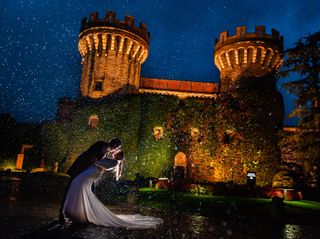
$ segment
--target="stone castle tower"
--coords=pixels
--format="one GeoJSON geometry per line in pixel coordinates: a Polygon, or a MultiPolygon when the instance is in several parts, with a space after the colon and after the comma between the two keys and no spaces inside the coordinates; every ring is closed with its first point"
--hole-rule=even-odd
{"type": "MultiPolygon", "coordinates": [[[[221,115],[228,123],[224,124],[223,128],[227,135],[235,140],[229,144],[222,144],[218,150],[223,160],[232,163],[236,160],[243,169],[243,172],[257,172],[257,185],[269,185],[272,181],[272,175],[276,172],[280,157],[277,134],[282,128],[284,113],[283,99],[276,86],[277,72],[283,62],[283,38],[278,31],[272,29],[272,34],[266,34],[265,26],[256,26],[254,33],[248,33],[245,26],[236,27],[236,34],[232,36],[228,36],[228,31],[222,32],[218,41],[217,39],[214,54],[214,62],[220,72],[220,99],[221,115]],[[230,155],[240,155],[236,158],[230,158],[230,155]],[[227,155],[222,154],[225,150],[229,150],[227,155]],[[242,145],[242,147],[235,148],[234,145],[242,145]]],[[[237,180],[237,176],[224,173],[222,177],[222,182],[228,179],[237,180]]]]}
{"type": "MultiPolygon", "coordinates": [[[[250,86],[250,84],[264,86],[266,82],[244,82],[243,78],[251,78],[249,77],[259,78],[274,72],[282,65],[283,59],[283,38],[277,30],[272,29],[272,34],[270,35],[265,33],[265,26],[256,26],[254,33],[247,33],[245,26],[236,27],[236,34],[232,36],[228,36],[228,31],[221,32],[219,41],[216,38],[216,43],[214,55],[214,62],[221,74],[220,77],[220,88],[222,92],[250,86]]],[[[276,79],[271,79],[269,80],[273,81],[276,79]]]]}
{"type": "Polygon", "coordinates": [[[140,23],[139,27],[135,26],[135,19],[131,16],[125,16],[124,21],[117,20],[115,12],[107,12],[104,19],[99,19],[97,12],[91,14],[88,21],[85,17],[82,21],[81,29],[79,35],[78,45],[79,51],[82,57],[82,70],[80,90],[82,96],[92,98],[100,98],[114,92],[121,93],[129,93],[136,92],[139,86],[140,78],[141,65],[147,58],[149,50],[149,40],[150,36],[144,23],[140,23]]]}

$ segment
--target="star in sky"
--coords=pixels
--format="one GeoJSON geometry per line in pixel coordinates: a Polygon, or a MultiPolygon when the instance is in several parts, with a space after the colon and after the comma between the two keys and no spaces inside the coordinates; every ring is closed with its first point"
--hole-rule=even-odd
{"type": "MultiPolygon", "coordinates": [[[[118,19],[122,19],[126,14],[134,16],[137,24],[142,21],[146,24],[151,35],[150,50],[149,57],[143,65],[141,76],[148,77],[211,82],[219,82],[219,73],[213,62],[214,39],[219,37],[220,32],[227,30],[233,35],[237,26],[246,25],[249,32],[254,30],[255,25],[266,25],[267,33],[271,33],[271,28],[277,29],[284,36],[286,49],[292,47],[299,38],[320,30],[320,2],[315,0],[297,1],[277,0],[261,1],[241,0],[237,1],[225,0],[204,0],[200,1],[168,0],[113,0],[108,1],[96,0],[67,0],[63,1],[49,0],[20,1],[0,1],[0,29],[1,33],[0,38],[0,113],[11,113],[18,121],[31,122],[40,122],[46,120],[54,120],[56,112],[56,105],[58,98],[66,96],[73,98],[79,97],[79,91],[81,68],[81,60],[77,45],[80,22],[83,17],[88,17],[90,13],[98,11],[102,17],[108,9],[116,12],[118,19]]],[[[288,94],[280,87],[283,80],[279,82],[279,89],[285,98],[286,115],[292,110],[294,96],[288,94]]],[[[285,124],[293,124],[298,121],[290,119],[286,116],[285,124]]]]}

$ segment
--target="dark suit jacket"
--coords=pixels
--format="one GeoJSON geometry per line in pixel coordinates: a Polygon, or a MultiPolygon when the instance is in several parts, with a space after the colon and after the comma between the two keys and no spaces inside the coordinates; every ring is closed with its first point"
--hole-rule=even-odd
{"type": "Polygon", "coordinates": [[[85,153],[87,152],[84,152],[76,159],[69,169],[68,168],[67,174],[71,176],[72,180],[74,178],[84,171],[90,166],[96,162],[96,160],[87,156],[89,155],[85,153]]]}

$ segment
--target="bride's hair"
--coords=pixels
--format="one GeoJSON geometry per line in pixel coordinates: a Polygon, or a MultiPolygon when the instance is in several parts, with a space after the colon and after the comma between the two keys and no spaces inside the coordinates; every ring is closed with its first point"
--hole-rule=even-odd
{"type": "Polygon", "coordinates": [[[120,151],[115,152],[113,156],[115,158],[113,159],[119,160],[123,160],[124,159],[124,155],[123,151],[119,150],[120,151]]]}

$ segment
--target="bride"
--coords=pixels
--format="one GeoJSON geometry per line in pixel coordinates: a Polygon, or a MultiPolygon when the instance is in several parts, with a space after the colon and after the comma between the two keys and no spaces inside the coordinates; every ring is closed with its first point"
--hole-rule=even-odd
{"type": "Polygon", "coordinates": [[[112,153],[112,158],[105,157],[108,152],[105,154],[101,154],[101,151],[107,147],[103,147],[95,152],[95,156],[103,155],[102,159],[98,157],[96,162],[73,179],[67,193],[63,208],[64,213],[68,218],[77,223],[91,223],[102,226],[111,227],[120,227],[128,229],[140,229],[155,228],[163,223],[163,220],[159,218],[147,216],[143,216],[138,214],[132,215],[117,215],[113,213],[106,207],[103,204],[92,191],[92,184],[99,178],[101,173],[112,172],[116,174],[117,181],[121,175],[123,155],[123,152],[119,149],[112,153]]]}

